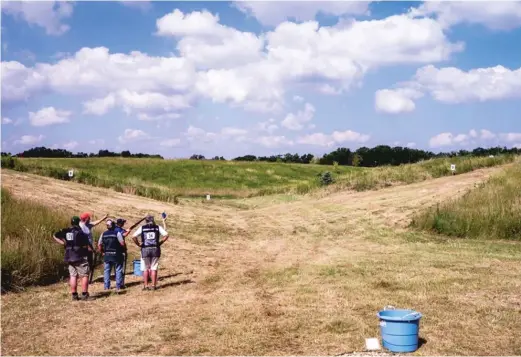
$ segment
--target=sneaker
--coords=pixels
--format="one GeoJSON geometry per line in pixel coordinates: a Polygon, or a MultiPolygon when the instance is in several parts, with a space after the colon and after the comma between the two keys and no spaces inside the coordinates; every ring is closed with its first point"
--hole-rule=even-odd
{"type": "Polygon", "coordinates": [[[76,293],[77,294],[72,294],[72,301],[76,301],[80,300],[78,294],[76,293]]]}
{"type": "Polygon", "coordinates": [[[153,290],[157,290],[157,288],[158,287],[154,286],[150,289],[153,290]]]}
{"type": "Polygon", "coordinates": [[[82,300],[86,301],[87,300],[92,300],[92,298],[91,298],[89,293],[85,293],[87,294],[82,294],[81,299],[82,300]]]}
{"type": "Polygon", "coordinates": [[[146,286],[145,287],[144,286],[142,290],[145,291],[150,290],[150,288],[146,286]]]}

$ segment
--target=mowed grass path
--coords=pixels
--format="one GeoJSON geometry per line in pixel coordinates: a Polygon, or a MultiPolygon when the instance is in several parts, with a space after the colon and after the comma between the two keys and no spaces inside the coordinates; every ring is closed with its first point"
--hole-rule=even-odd
{"type": "MultiPolygon", "coordinates": [[[[168,228],[174,237],[165,244],[161,260],[160,289],[152,293],[141,291],[140,279],[129,274],[127,295],[105,295],[100,277],[91,288],[95,301],[72,305],[66,283],[29,289],[25,292],[2,295],[2,355],[82,355],[87,351],[93,355],[332,355],[363,349],[365,337],[379,337],[377,312],[386,305],[413,308],[423,313],[419,336],[426,341],[414,355],[519,355],[521,351],[520,276],[521,242],[496,240],[492,235],[484,239],[456,239],[393,227],[393,223],[409,217],[415,212],[451,197],[461,196],[463,191],[502,169],[494,168],[457,176],[365,192],[342,192],[315,199],[308,197],[285,203],[275,203],[255,209],[240,210],[188,200],[179,206],[103,189],[8,171],[3,174],[2,183],[17,197],[34,200],[52,207],[77,211],[89,209],[98,217],[108,211],[133,221],[147,212],[169,211],[170,218],[168,228]],[[62,336],[81,336],[87,327],[89,337],[82,342],[62,336]]],[[[138,252],[132,244],[129,248],[132,257],[138,252]]]]}
{"type": "Polygon", "coordinates": [[[332,172],[335,182],[329,190],[353,189],[359,191],[369,190],[399,184],[408,184],[434,178],[451,175],[450,164],[457,164],[457,174],[468,172],[480,168],[504,164],[513,161],[515,157],[510,155],[491,158],[466,158],[436,159],[414,164],[391,167],[365,168],[306,164],[293,164],[258,162],[175,160],[117,158],[63,159],[22,158],[16,160],[13,169],[66,180],[69,169],[75,169],[74,181],[99,187],[111,188],[119,192],[134,194],[168,202],[176,201],[176,197],[203,197],[207,194],[217,197],[228,198],[240,198],[282,193],[305,194],[320,187],[318,175],[326,171],[332,172]]]}

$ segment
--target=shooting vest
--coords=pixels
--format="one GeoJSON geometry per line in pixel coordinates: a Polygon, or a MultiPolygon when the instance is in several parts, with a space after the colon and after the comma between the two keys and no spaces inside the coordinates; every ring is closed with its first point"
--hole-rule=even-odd
{"type": "Polygon", "coordinates": [[[121,262],[123,259],[123,254],[124,250],[120,243],[118,239],[118,232],[115,230],[108,230],[103,233],[101,238],[102,240],[102,245],[104,253],[104,262],[121,262]]]}
{"type": "Polygon", "coordinates": [[[147,224],[142,227],[142,231],[141,235],[142,245],[141,254],[143,258],[148,257],[160,257],[161,253],[159,244],[160,234],[159,227],[155,224],[147,224]]]}
{"type": "Polygon", "coordinates": [[[81,261],[88,256],[88,238],[79,227],[71,227],[65,236],[65,252],[64,261],[68,263],[73,263],[81,261]]]}

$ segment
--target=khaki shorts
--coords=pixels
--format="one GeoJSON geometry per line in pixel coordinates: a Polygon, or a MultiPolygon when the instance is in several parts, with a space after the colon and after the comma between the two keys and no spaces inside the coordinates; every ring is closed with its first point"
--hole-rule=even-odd
{"type": "Polygon", "coordinates": [[[150,269],[151,270],[157,271],[158,269],[159,257],[144,257],[146,258],[141,258],[141,271],[148,270],[150,269]]]}
{"type": "Polygon", "coordinates": [[[87,258],[84,258],[84,260],[77,262],[73,263],[69,263],[68,268],[70,276],[71,277],[84,277],[89,275],[90,271],[90,267],[87,258]]]}

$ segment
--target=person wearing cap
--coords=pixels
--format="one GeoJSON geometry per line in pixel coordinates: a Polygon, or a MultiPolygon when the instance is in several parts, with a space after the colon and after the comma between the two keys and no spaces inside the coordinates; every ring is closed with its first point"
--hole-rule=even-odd
{"type": "MultiPolygon", "coordinates": [[[[93,228],[102,222],[107,218],[108,218],[108,214],[104,217],[96,221],[91,222],[91,213],[85,212],[80,215],[80,222],[79,226],[88,237],[90,244],[94,246],[92,231],[93,228]]],[[[94,270],[93,264],[93,260],[94,250],[93,252],[89,252],[88,257],[89,266],[94,270]]]]}
{"type": "Polygon", "coordinates": [[[126,247],[122,234],[116,230],[116,223],[110,219],[106,221],[107,231],[103,232],[98,241],[98,248],[104,258],[104,286],[105,290],[110,290],[110,274],[114,266],[115,270],[116,280],[116,292],[120,292],[123,287],[123,266],[124,258],[123,254],[126,247]]]}
{"type": "Polygon", "coordinates": [[[72,300],[80,300],[77,291],[78,276],[81,280],[82,292],[82,300],[89,300],[88,285],[89,287],[88,281],[90,270],[90,266],[87,258],[89,251],[93,251],[94,249],[87,236],[80,227],[80,217],[74,215],[71,220],[71,226],[54,233],[53,238],[57,243],[63,245],[65,248],[64,262],[68,263],[68,268],[70,277],[69,282],[72,296],[72,300]]]}
{"type": "Polygon", "coordinates": [[[144,285],[143,290],[150,290],[148,284],[150,275],[152,279],[152,290],[157,289],[157,273],[159,261],[161,254],[160,246],[168,240],[169,236],[165,229],[155,223],[153,216],[148,215],[145,219],[146,223],[142,226],[133,234],[132,239],[137,246],[141,248],[141,271],[143,271],[143,277],[144,285]],[[138,242],[138,237],[141,237],[141,242],[138,242]],[[164,236],[162,241],[159,236],[164,236]]]}

